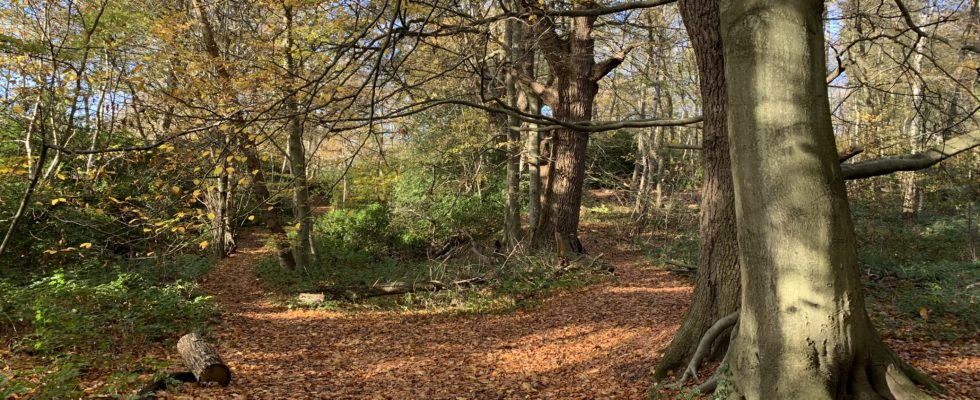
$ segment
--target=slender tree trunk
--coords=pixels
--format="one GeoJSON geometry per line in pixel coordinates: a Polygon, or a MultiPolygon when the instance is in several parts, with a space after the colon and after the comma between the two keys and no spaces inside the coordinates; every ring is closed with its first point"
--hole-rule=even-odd
{"type": "Polygon", "coordinates": [[[14,214],[11,218],[9,225],[0,244],[0,255],[2,255],[8,247],[16,229],[28,206],[37,187],[41,177],[41,173],[48,156],[48,150],[47,141],[43,124],[43,119],[42,110],[40,107],[40,100],[34,105],[32,115],[28,125],[27,132],[25,136],[25,145],[29,150],[31,146],[30,143],[34,134],[35,130],[39,131],[41,139],[40,143],[41,147],[35,164],[31,167],[28,185],[14,214]]]}
{"type": "MultiPolygon", "coordinates": [[[[244,131],[246,123],[242,115],[237,115],[232,118],[233,131],[231,136],[238,136],[237,141],[226,138],[228,142],[242,146],[242,150],[245,154],[250,175],[252,179],[253,190],[264,220],[271,233],[275,236],[276,250],[280,266],[287,270],[295,268],[295,262],[288,237],[283,227],[281,219],[271,203],[271,197],[266,185],[258,152],[256,141],[247,137],[244,131]]],[[[232,102],[237,103],[236,94],[231,92],[230,85],[232,76],[221,53],[205,8],[198,0],[192,0],[192,5],[202,30],[202,43],[209,57],[215,64],[217,75],[225,89],[229,98],[232,102]]],[[[225,179],[224,190],[221,190],[223,212],[227,215],[226,201],[231,199],[227,195],[227,173],[223,173],[221,179],[225,179]]],[[[227,222],[228,216],[224,215],[222,220],[227,222]]],[[[220,239],[224,243],[224,236],[220,239]]],[[[226,158],[222,157],[223,164],[226,158]]]]}
{"type": "MultiPolygon", "coordinates": [[[[294,82],[299,73],[299,67],[293,56],[294,45],[292,28],[293,24],[293,9],[291,5],[284,6],[287,29],[286,62],[289,73],[289,90],[294,91],[287,94],[285,105],[286,110],[292,114],[288,124],[289,159],[293,180],[294,217],[298,225],[297,234],[293,245],[295,268],[305,269],[310,266],[312,255],[312,236],[313,216],[311,211],[306,153],[304,142],[304,116],[297,101],[299,87],[294,82]]],[[[289,260],[283,260],[288,267],[289,260]]]]}
{"type": "MultiPolygon", "coordinates": [[[[520,125],[520,120],[513,116],[508,116],[503,133],[506,138],[506,152],[507,156],[506,169],[506,188],[504,222],[504,241],[510,250],[518,246],[522,236],[521,221],[520,182],[520,167],[521,149],[520,132],[516,130],[520,125]]],[[[523,25],[515,20],[507,20],[505,28],[505,40],[507,59],[511,64],[521,58],[518,45],[523,39],[521,32],[523,25]]],[[[504,83],[508,101],[512,107],[518,107],[518,97],[516,83],[512,74],[506,74],[504,83]]]]}
{"type": "MultiPolygon", "coordinates": [[[[682,0],[679,4],[684,23],[691,39],[700,77],[701,109],[704,117],[702,141],[703,179],[701,192],[700,245],[697,271],[691,305],[678,331],[656,369],[654,379],[661,380],[671,371],[678,373],[682,366],[686,366],[693,355],[702,336],[717,320],[733,312],[738,308],[740,292],[739,283],[738,249],[735,226],[734,186],[732,181],[727,128],[726,107],[725,59],[722,54],[718,2],[713,0],[682,0]]],[[[726,351],[727,346],[717,346],[711,358],[717,358],[726,351]]]]}
{"type": "MultiPolygon", "coordinates": [[[[910,148],[910,155],[920,152],[923,146],[923,129],[924,121],[922,117],[924,104],[923,93],[923,83],[920,77],[922,53],[926,38],[920,38],[915,47],[915,53],[911,58],[910,68],[912,72],[912,113],[906,130],[908,134],[908,141],[910,148]]],[[[918,184],[917,171],[904,172],[903,187],[903,198],[901,212],[903,222],[908,225],[913,225],[917,224],[920,197],[921,191],[918,184]]],[[[933,14],[930,8],[929,15],[933,14]]]]}
{"type": "Polygon", "coordinates": [[[727,360],[735,393],[748,399],[928,398],[909,380],[928,381],[889,351],[871,325],[866,309],[858,271],[854,230],[836,150],[825,81],[825,59],[821,1],[749,0],[738,2],[719,2],[726,75],[740,78],[727,80],[728,114],[742,287],[740,315],[727,360]]]}
{"type": "MultiPolygon", "coordinates": [[[[541,133],[536,131],[538,127],[537,124],[524,124],[528,128],[527,135],[526,151],[528,162],[528,179],[529,183],[528,198],[528,224],[531,230],[538,226],[541,212],[542,177],[541,170],[541,164],[543,161],[541,157],[541,133]]],[[[537,114],[540,110],[540,106],[537,100],[528,95],[529,108],[528,111],[537,114]]]]}

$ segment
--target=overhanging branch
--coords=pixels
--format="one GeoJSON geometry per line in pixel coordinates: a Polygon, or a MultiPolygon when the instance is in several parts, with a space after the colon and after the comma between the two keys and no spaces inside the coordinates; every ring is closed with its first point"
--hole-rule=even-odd
{"type": "Polygon", "coordinates": [[[921,170],[932,166],[946,159],[976,147],[980,146],[980,129],[975,131],[947,140],[943,146],[933,148],[914,154],[903,156],[885,158],[841,165],[843,175],[845,180],[859,179],[889,174],[898,171],[912,171],[921,170]]]}

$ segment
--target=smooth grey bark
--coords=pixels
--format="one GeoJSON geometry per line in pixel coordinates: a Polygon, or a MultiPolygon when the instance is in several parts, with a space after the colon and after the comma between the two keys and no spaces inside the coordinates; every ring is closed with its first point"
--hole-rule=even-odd
{"type": "Polygon", "coordinates": [[[732,341],[728,360],[736,397],[756,399],[930,398],[911,383],[910,376],[921,383],[929,380],[902,362],[882,343],[867,314],[858,270],[854,230],[835,144],[826,87],[822,1],[752,0],[719,2],[726,75],[727,79],[727,108],[742,287],[739,328],[732,341]]]}
{"type": "MultiPolygon", "coordinates": [[[[542,134],[536,130],[538,125],[529,123],[524,125],[528,128],[527,135],[527,141],[525,150],[528,162],[528,179],[529,183],[528,196],[528,207],[527,211],[528,219],[528,225],[532,229],[538,225],[541,211],[542,179],[541,165],[543,161],[541,155],[542,134]]],[[[540,112],[540,104],[537,100],[531,96],[527,96],[529,104],[527,111],[536,114],[540,112]]]]}

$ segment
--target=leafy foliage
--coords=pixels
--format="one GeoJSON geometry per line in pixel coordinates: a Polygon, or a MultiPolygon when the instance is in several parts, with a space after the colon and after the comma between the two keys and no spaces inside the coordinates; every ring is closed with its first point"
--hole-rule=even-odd
{"type": "MultiPolygon", "coordinates": [[[[127,358],[139,357],[139,350],[151,343],[176,340],[176,336],[187,331],[204,327],[214,310],[208,298],[195,293],[193,281],[207,271],[209,263],[207,259],[185,257],[174,263],[157,268],[144,264],[129,268],[89,261],[71,270],[58,270],[49,275],[36,276],[26,285],[0,281],[0,315],[6,316],[0,326],[0,332],[12,335],[11,349],[20,354],[35,356],[44,361],[39,371],[20,371],[26,378],[35,375],[41,380],[8,380],[0,385],[0,393],[7,392],[38,390],[34,395],[45,398],[56,397],[77,397],[79,375],[92,368],[101,369],[127,358]],[[102,355],[115,354],[112,359],[102,355]]],[[[110,386],[105,390],[115,390],[110,386]]]]}

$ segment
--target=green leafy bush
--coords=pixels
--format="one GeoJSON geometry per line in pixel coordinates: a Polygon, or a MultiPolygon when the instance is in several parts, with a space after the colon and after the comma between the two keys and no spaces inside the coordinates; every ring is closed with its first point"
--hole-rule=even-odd
{"type": "MultiPolygon", "coordinates": [[[[78,398],[80,394],[79,379],[89,370],[111,370],[122,375],[99,390],[107,394],[130,394],[139,374],[135,372],[118,372],[115,364],[140,357],[142,349],[149,343],[174,340],[182,333],[204,328],[214,309],[208,297],[196,295],[194,281],[208,270],[211,261],[203,258],[186,256],[158,265],[134,262],[127,266],[100,263],[89,259],[73,267],[18,280],[0,280],[0,336],[11,340],[9,344],[19,362],[12,366],[11,375],[0,380],[0,398],[19,393],[39,398],[78,398]]],[[[127,367],[144,364],[145,359],[134,364],[126,363],[127,367]]]]}
{"type": "Polygon", "coordinates": [[[5,286],[0,294],[0,310],[14,322],[29,326],[30,332],[19,339],[15,348],[33,353],[55,354],[69,350],[100,351],[160,340],[200,326],[207,318],[212,309],[207,298],[193,295],[194,284],[180,280],[164,285],[155,285],[138,274],[127,272],[104,273],[93,275],[89,270],[61,271],[38,279],[26,287],[5,286]]]}
{"type": "Polygon", "coordinates": [[[403,175],[394,189],[390,203],[392,208],[392,224],[402,243],[414,248],[432,246],[460,231],[465,231],[476,238],[489,238],[501,231],[500,223],[504,208],[502,187],[494,185],[484,188],[479,192],[468,191],[458,182],[447,181],[441,182],[435,181],[422,171],[409,171],[403,175]]]}
{"type": "Polygon", "coordinates": [[[332,210],[316,220],[314,224],[314,229],[321,239],[331,244],[333,248],[351,249],[359,252],[375,254],[383,254],[391,250],[394,244],[394,234],[389,230],[390,218],[390,213],[386,205],[374,203],[357,209],[342,209],[332,210]]]}

